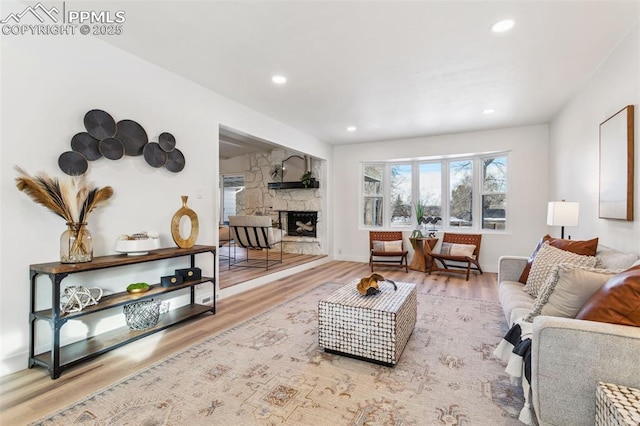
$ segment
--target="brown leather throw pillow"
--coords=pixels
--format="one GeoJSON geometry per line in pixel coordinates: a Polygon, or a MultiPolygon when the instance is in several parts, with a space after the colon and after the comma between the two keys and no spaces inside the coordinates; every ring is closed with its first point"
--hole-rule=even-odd
{"type": "Polygon", "coordinates": [[[539,250],[546,240],[552,246],[567,251],[580,255],[591,256],[595,257],[598,245],[598,238],[583,241],[577,240],[570,240],[551,237],[551,236],[547,234],[541,238],[527,262],[527,263],[519,279],[519,282],[526,284],[533,261],[539,250]]]}
{"type": "Polygon", "coordinates": [[[615,275],[609,279],[605,285],[591,297],[578,313],[575,319],[579,319],[640,327],[640,266],[635,266],[615,275]]]}

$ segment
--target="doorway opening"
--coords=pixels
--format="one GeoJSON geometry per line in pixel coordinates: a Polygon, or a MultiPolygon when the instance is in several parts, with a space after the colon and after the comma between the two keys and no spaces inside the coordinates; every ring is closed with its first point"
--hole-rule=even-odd
{"type": "Polygon", "coordinates": [[[229,175],[222,174],[220,180],[221,184],[220,199],[220,217],[223,224],[228,225],[230,216],[243,214],[244,199],[245,179],[244,175],[235,174],[229,175]]]}

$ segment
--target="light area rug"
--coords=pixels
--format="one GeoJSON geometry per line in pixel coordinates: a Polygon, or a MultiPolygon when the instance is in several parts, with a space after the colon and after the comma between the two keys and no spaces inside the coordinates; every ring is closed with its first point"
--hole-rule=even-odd
{"type": "Polygon", "coordinates": [[[388,367],[325,352],[317,344],[317,309],[319,301],[345,284],[326,283],[208,339],[196,344],[35,423],[45,425],[316,425],[518,425],[517,416],[523,405],[521,389],[510,384],[502,363],[491,355],[506,330],[501,308],[497,302],[432,295],[418,285],[418,313],[416,326],[396,367],[388,367]]]}

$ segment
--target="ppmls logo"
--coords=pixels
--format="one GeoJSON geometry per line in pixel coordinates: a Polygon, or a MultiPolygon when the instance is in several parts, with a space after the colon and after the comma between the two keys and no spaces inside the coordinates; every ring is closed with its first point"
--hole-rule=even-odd
{"type": "Polygon", "coordinates": [[[12,12],[0,21],[3,35],[73,35],[78,32],[83,35],[120,35],[123,31],[123,24],[126,20],[125,11],[119,10],[114,12],[106,10],[79,10],[67,9],[67,4],[63,1],[61,5],[62,13],[56,5],[48,9],[40,1],[34,6],[28,6],[22,11],[18,13],[12,12]]]}
{"type": "Polygon", "coordinates": [[[4,19],[0,20],[0,24],[5,24],[13,21],[16,23],[20,23],[22,19],[25,15],[32,15],[40,22],[44,24],[45,20],[42,16],[48,17],[53,23],[59,22],[55,15],[59,14],[59,10],[55,6],[50,9],[46,9],[42,4],[43,3],[39,3],[35,6],[29,6],[22,12],[17,14],[15,13],[11,13],[4,19]]]}

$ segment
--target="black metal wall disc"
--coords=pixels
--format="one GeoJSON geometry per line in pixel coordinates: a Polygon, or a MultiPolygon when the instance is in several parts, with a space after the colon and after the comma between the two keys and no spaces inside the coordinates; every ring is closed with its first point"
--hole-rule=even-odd
{"type": "Polygon", "coordinates": [[[95,109],[87,112],[84,117],[84,124],[87,131],[90,135],[99,140],[115,136],[117,128],[115,120],[106,111],[95,109]]]}
{"type": "Polygon", "coordinates": [[[179,149],[175,149],[167,154],[167,161],[165,166],[168,170],[176,173],[181,171],[185,166],[185,157],[179,149]]]}
{"type": "Polygon", "coordinates": [[[144,146],[148,143],[148,137],[146,132],[142,126],[133,120],[122,120],[117,123],[117,132],[115,138],[121,141],[124,146],[126,155],[131,156],[135,156],[142,155],[144,146]]]}
{"type": "Polygon", "coordinates": [[[107,138],[100,141],[99,145],[99,149],[102,155],[106,158],[112,160],[117,160],[123,157],[125,150],[123,145],[121,141],[115,138],[107,138]]]}
{"type": "Polygon", "coordinates": [[[102,157],[102,155],[99,150],[99,140],[95,138],[86,132],[81,132],[73,136],[71,140],[71,146],[72,150],[77,152],[83,155],[87,161],[94,161],[102,157]]]}
{"type": "Polygon", "coordinates": [[[165,165],[167,161],[167,153],[162,149],[158,143],[154,142],[150,142],[145,145],[143,149],[143,153],[145,160],[150,166],[155,167],[161,167],[165,165]]]}
{"type": "Polygon", "coordinates": [[[175,148],[176,142],[175,138],[172,134],[167,132],[164,132],[159,135],[159,140],[158,142],[160,147],[166,152],[170,152],[174,150],[175,148]]]}
{"type": "Polygon", "coordinates": [[[69,151],[62,153],[59,157],[58,164],[61,170],[68,175],[75,176],[82,175],[87,171],[88,167],[88,163],[85,157],[81,154],[77,152],[73,151],[69,151]]]}

